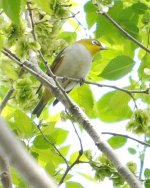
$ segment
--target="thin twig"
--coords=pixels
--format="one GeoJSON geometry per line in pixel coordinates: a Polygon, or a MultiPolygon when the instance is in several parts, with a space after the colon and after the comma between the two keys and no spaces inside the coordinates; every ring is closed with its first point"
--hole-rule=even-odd
{"type": "Polygon", "coordinates": [[[0,105],[0,114],[1,114],[7,103],[13,93],[14,89],[12,86],[11,86],[7,93],[3,99],[0,105]]]}
{"type": "Polygon", "coordinates": [[[104,16],[112,23],[113,23],[113,25],[121,31],[125,36],[136,44],[141,48],[145,50],[146,52],[150,53],[150,49],[149,49],[142,44],[132,36],[119,25],[113,18],[106,13],[104,12],[102,13],[98,12],[98,14],[100,14],[104,16]]]}
{"type": "Polygon", "coordinates": [[[136,102],[136,101],[133,95],[134,93],[138,93],[149,94],[149,92],[150,88],[148,88],[145,90],[129,90],[115,86],[112,85],[102,84],[97,83],[81,79],[68,77],[63,77],[57,76],[58,81],[59,79],[61,80],[65,80],[65,79],[73,81],[80,83],[82,82],[83,85],[83,83],[93,85],[100,87],[104,87],[111,88],[117,90],[119,90],[126,93],[126,94],[130,95],[130,96],[132,99],[134,103],[136,109],[138,108],[136,102]]]}
{"type": "MultiPolygon", "coordinates": [[[[82,141],[79,135],[73,122],[72,120],[71,122],[72,124],[75,132],[79,141],[80,145],[80,148],[79,153],[77,157],[73,163],[69,166],[67,168],[59,183],[60,186],[64,181],[64,180],[68,173],[75,165],[80,163],[80,159],[83,154],[83,148],[82,141]]],[[[66,112],[70,117],[70,115],[66,110],[66,112]]]]}
{"type": "Polygon", "coordinates": [[[34,25],[39,25],[37,24],[43,23],[48,21],[51,22],[55,22],[64,20],[73,18],[77,17],[75,16],[81,12],[79,11],[75,13],[72,13],[72,15],[67,17],[64,17],[56,19],[44,20],[39,21],[34,23],[34,25]]]}
{"type": "Polygon", "coordinates": [[[59,183],[60,186],[64,181],[65,178],[70,170],[77,164],[79,164],[80,159],[79,161],[80,157],[81,159],[82,154],[83,154],[81,150],[80,149],[78,156],[74,162],[67,168],[64,174],[59,183]]]}
{"type": "Polygon", "coordinates": [[[63,159],[67,166],[68,167],[69,166],[67,161],[65,157],[63,156],[59,150],[55,145],[55,144],[48,139],[44,134],[40,127],[40,125],[37,126],[37,127],[39,130],[45,141],[47,142],[52,146],[53,146],[58,155],[63,159]]]}
{"type": "Polygon", "coordinates": [[[145,90],[129,90],[122,88],[112,85],[104,84],[97,83],[90,81],[77,78],[68,77],[64,76],[63,77],[61,76],[57,76],[55,77],[59,80],[65,80],[63,81],[68,80],[73,81],[83,84],[83,83],[93,85],[100,87],[106,87],[122,91],[129,94],[129,93],[133,93],[134,95],[134,93],[149,94],[150,88],[148,88],[145,90]]]}
{"type": "Polygon", "coordinates": [[[79,135],[73,122],[72,123],[73,127],[76,134],[78,138],[80,145],[80,153],[83,154],[83,148],[82,141],[79,135]]]}
{"type": "Polygon", "coordinates": [[[65,172],[58,185],[60,186],[64,181],[64,180],[66,177],[68,173],[75,165],[80,163],[80,159],[82,155],[82,154],[79,150],[79,154],[75,161],[67,168],[65,172]]]}
{"type": "Polygon", "coordinates": [[[30,3],[32,2],[28,1],[27,0],[27,5],[29,13],[29,15],[31,22],[32,31],[32,35],[35,41],[37,40],[36,37],[34,26],[33,20],[32,13],[30,6],[30,3]]]}
{"type": "Polygon", "coordinates": [[[147,143],[139,140],[130,136],[122,134],[109,132],[101,132],[101,134],[106,134],[115,136],[119,136],[128,138],[141,144],[145,146],[146,146],[150,147],[150,144],[147,143]]]}
{"type": "Polygon", "coordinates": [[[78,24],[77,28],[74,30],[76,31],[80,25],[81,29],[82,27],[84,31],[86,36],[88,36],[87,28],[78,20],[76,16],[74,16],[74,15],[71,11],[71,14],[74,18],[78,24]]]}

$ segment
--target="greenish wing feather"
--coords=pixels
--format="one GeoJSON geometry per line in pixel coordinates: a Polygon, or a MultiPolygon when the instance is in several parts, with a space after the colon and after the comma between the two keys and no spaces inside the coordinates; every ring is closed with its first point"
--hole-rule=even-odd
{"type": "Polygon", "coordinates": [[[63,61],[64,53],[63,54],[64,50],[62,50],[56,57],[50,68],[51,68],[51,70],[55,75],[55,72],[60,65],[63,61]]]}

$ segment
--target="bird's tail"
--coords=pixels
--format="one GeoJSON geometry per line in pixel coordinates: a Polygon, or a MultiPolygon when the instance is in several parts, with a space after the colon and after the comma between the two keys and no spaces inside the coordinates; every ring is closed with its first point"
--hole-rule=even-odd
{"type": "Polygon", "coordinates": [[[46,88],[45,89],[43,93],[43,96],[41,98],[39,102],[34,109],[32,113],[33,114],[35,114],[38,118],[49,100],[53,98],[53,96],[50,91],[46,88]]]}
{"type": "Polygon", "coordinates": [[[36,106],[32,112],[32,114],[35,114],[38,118],[46,105],[46,102],[45,104],[43,98],[41,98],[39,102],[36,106]]]}

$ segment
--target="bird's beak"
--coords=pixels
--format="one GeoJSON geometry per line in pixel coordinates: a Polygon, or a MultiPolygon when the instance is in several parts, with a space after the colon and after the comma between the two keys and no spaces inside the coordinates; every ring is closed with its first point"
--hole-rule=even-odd
{"type": "Polygon", "coordinates": [[[100,46],[100,50],[107,50],[109,49],[105,46],[100,46]]]}

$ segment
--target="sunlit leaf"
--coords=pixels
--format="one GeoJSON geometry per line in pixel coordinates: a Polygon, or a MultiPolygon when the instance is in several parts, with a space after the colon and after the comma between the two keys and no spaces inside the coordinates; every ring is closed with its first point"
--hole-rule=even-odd
{"type": "Polygon", "coordinates": [[[132,6],[135,12],[137,12],[139,14],[144,14],[144,13],[148,8],[146,5],[146,4],[139,2],[134,4],[132,5],[134,6],[132,6]]]}
{"type": "Polygon", "coordinates": [[[146,74],[144,70],[145,69],[150,69],[150,62],[149,64],[150,54],[148,53],[147,52],[141,60],[141,62],[138,73],[139,73],[139,77],[142,79],[149,79],[149,75],[146,74]]]}
{"type": "Polygon", "coordinates": [[[129,73],[132,69],[134,65],[134,61],[130,58],[127,56],[119,56],[110,61],[108,65],[105,67],[103,71],[100,75],[102,77],[109,80],[116,80],[124,76],[129,73]]]}
{"type": "Polygon", "coordinates": [[[84,188],[81,184],[76,182],[75,182],[70,181],[66,182],[66,188],[84,188]]]}
{"type": "Polygon", "coordinates": [[[91,175],[86,173],[78,172],[78,173],[88,180],[91,181],[95,182],[95,178],[91,176],[91,175]]]}
{"type": "Polygon", "coordinates": [[[19,24],[20,20],[19,15],[20,17],[20,10],[21,4],[21,0],[12,0],[14,1],[10,0],[2,0],[2,3],[3,9],[7,16],[17,25],[19,24]]]}
{"type": "Polygon", "coordinates": [[[120,136],[115,136],[111,137],[108,141],[108,142],[111,146],[112,147],[115,149],[117,149],[123,146],[124,146],[127,141],[127,138],[120,136]]]}
{"type": "Polygon", "coordinates": [[[146,168],[144,172],[145,179],[146,178],[150,178],[150,169],[146,168]]]}
{"type": "Polygon", "coordinates": [[[35,0],[35,3],[37,3],[37,5],[43,9],[46,13],[51,14],[52,12],[52,8],[50,6],[50,0],[45,0],[43,1],[39,0],[35,0]]]}
{"type": "Polygon", "coordinates": [[[20,110],[16,110],[14,114],[14,122],[9,121],[11,122],[9,122],[11,126],[15,131],[16,129],[17,135],[18,133],[20,137],[26,138],[30,138],[33,134],[34,128],[35,128],[33,123],[31,119],[23,112],[20,110]]]}
{"type": "Polygon", "coordinates": [[[86,3],[84,7],[85,13],[86,13],[86,17],[88,28],[91,28],[96,22],[97,17],[96,10],[94,6],[91,2],[92,1],[90,1],[86,3]]]}
{"type": "Polygon", "coordinates": [[[44,136],[48,139],[46,141],[45,138],[41,135],[40,135],[36,137],[33,142],[34,146],[39,149],[47,149],[52,147],[53,141],[53,140],[49,139],[51,138],[46,135],[44,136]]]}
{"type": "Polygon", "coordinates": [[[63,39],[62,38],[67,42],[70,43],[75,41],[76,39],[76,33],[74,32],[61,32],[59,36],[59,38],[63,39]]]}
{"type": "Polygon", "coordinates": [[[69,145],[59,148],[59,151],[64,155],[62,156],[66,156],[69,151],[70,147],[70,145],[69,145]]]}
{"type": "Polygon", "coordinates": [[[8,76],[8,78],[13,79],[11,80],[16,80],[18,77],[18,75],[16,71],[12,65],[7,61],[8,62],[4,61],[1,63],[0,62],[0,67],[2,72],[8,76]]]}
{"type": "Polygon", "coordinates": [[[89,86],[84,84],[84,85],[73,90],[73,93],[72,91],[71,95],[73,99],[90,117],[94,117],[95,116],[95,112],[94,99],[92,92],[89,86]]]}
{"type": "Polygon", "coordinates": [[[129,153],[133,155],[136,154],[136,150],[133,148],[129,147],[128,149],[129,153]]]}
{"type": "Polygon", "coordinates": [[[100,119],[105,122],[111,122],[120,121],[129,118],[131,115],[131,110],[128,105],[129,99],[130,101],[130,96],[123,92],[118,91],[114,91],[106,94],[97,102],[97,114],[100,119]]]}
{"type": "Polygon", "coordinates": [[[54,130],[50,135],[50,136],[55,142],[55,143],[59,145],[63,143],[66,139],[68,135],[68,131],[58,128],[54,130]]]}
{"type": "Polygon", "coordinates": [[[149,188],[150,186],[150,179],[147,179],[144,184],[145,186],[145,188],[149,188]]]}

